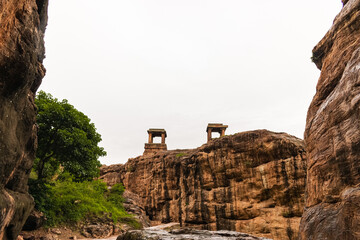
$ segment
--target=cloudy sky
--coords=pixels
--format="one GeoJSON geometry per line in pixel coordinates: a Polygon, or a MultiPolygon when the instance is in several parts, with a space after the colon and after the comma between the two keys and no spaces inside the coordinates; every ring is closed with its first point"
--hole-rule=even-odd
{"type": "Polygon", "coordinates": [[[166,140],[168,149],[195,148],[206,143],[206,123],[217,122],[229,125],[226,134],[232,134],[246,130],[263,129],[288,133],[303,138],[307,109],[315,92],[315,88],[320,72],[310,60],[312,48],[320,41],[330,27],[334,18],[342,7],[341,0],[305,0],[301,1],[285,0],[260,0],[256,1],[230,0],[63,0],[49,2],[49,22],[46,34],[46,61],[47,74],[40,89],[50,93],[60,99],[65,98],[79,110],[89,116],[103,138],[101,144],[109,154],[99,160],[105,164],[124,163],[128,159],[142,154],[147,137],[147,128],[165,128],[168,136],[166,140]]]}

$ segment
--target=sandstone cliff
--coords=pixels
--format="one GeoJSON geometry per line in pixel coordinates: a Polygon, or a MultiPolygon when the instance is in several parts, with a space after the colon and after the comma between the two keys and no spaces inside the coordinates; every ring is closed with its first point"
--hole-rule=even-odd
{"type": "Polygon", "coordinates": [[[35,114],[34,95],[45,73],[42,63],[44,56],[44,46],[43,37],[47,21],[47,0],[0,0],[0,97],[0,222],[0,239],[16,239],[16,238],[33,206],[33,200],[27,192],[27,179],[33,162],[36,145],[36,135],[35,114]]]}
{"type": "Polygon", "coordinates": [[[318,68],[322,70],[317,86],[317,91],[309,108],[308,112],[305,136],[308,156],[306,204],[306,209],[300,225],[301,239],[360,239],[360,133],[360,0],[343,1],[344,7],[335,19],[331,29],[313,50],[313,59],[318,68]]]}
{"type": "Polygon", "coordinates": [[[191,226],[211,230],[233,230],[276,239],[296,239],[300,219],[303,209],[303,198],[305,179],[305,155],[303,141],[284,133],[275,133],[264,130],[258,130],[236,134],[215,139],[204,145],[194,150],[182,150],[166,151],[150,156],[141,156],[130,160],[124,165],[102,166],[101,171],[101,177],[110,184],[121,182],[125,185],[126,189],[138,195],[142,201],[142,205],[150,219],[159,223],[179,222],[184,226],[191,226]]]}

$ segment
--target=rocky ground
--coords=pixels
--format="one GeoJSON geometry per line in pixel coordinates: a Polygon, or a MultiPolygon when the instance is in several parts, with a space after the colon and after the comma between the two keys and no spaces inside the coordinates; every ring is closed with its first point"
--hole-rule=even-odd
{"type": "MultiPolygon", "coordinates": [[[[47,228],[43,227],[45,220],[44,216],[39,211],[33,211],[24,226],[24,230],[20,234],[23,240],[57,240],[80,239],[107,239],[116,236],[133,228],[133,227],[124,223],[118,223],[114,224],[109,218],[92,218],[78,224],[69,226],[62,226],[54,228],[47,228]]],[[[125,191],[124,196],[124,201],[123,205],[126,211],[134,215],[135,219],[144,227],[150,227],[150,222],[143,209],[140,208],[138,202],[139,200],[137,196],[129,192],[125,191]]]]}
{"type": "Polygon", "coordinates": [[[221,230],[223,231],[216,231],[198,230],[187,228],[179,228],[179,224],[167,224],[165,225],[161,225],[154,227],[146,228],[142,230],[132,230],[122,234],[116,240],[176,240],[185,240],[183,239],[192,240],[253,240],[269,240],[271,239],[255,237],[248,234],[238,232],[221,230]]]}
{"type": "Polygon", "coordinates": [[[42,227],[36,230],[30,231],[22,231],[19,236],[19,240],[58,240],[81,239],[107,239],[116,238],[118,235],[134,228],[125,224],[118,224],[114,225],[108,224],[94,223],[81,226],[64,226],[52,228],[48,228],[42,227]]]}
{"type": "MultiPolygon", "coordinates": [[[[114,235],[102,238],[95,238],[98,240],[166,240],[207,240],[205,239],[214,240],[270,240],[270,239],[252,236],[248,234],[238,232],[222,230],[223,231],[215,231],[199,230],[187,228],[181,228],[178,222],[169,224],[146,228],[141,230],[129,230],[125,232],[120,232],[114,235]]],[[[85,240],[96,239],[94,238],[85,238],[80,232],[71,230],[70,228],[57,228],[41,229],[31,232],[22,232],[18,238],[18,240],[58,240],[81,239],[85,240]]]]}
{"type": "Polygon", "coordinates": [[[22,231],[19,236],[18,240],[41,240],[39,239],[46,240],[58,240],[81,239],[85,239],[85,238],[80,232],[66,227],[61,227],[63,228],[42,228],[32,231],[22,231]]]}

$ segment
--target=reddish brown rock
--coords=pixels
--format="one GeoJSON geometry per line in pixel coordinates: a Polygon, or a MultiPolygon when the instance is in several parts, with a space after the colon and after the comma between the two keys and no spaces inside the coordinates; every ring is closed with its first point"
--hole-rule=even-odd
{"type": "Polygon", "coordinates": [[[138,195],[135,194],[126,190],[123,195],[124,200],[123,205],[125,209],[129,214],[133,214],[137,222],[140,223],[142,227],[150,227],[150,221],[146,213],[144,208],[143,207],[142,209],[141,200],[138,195]]]}
{"type": "Polygon", "coordinates": [[[16,239],[19,232],[33,207],[33,200],[27,192],[27,180],[35,156],[36,138],[34,95],[45,73],[42,63],[44,56],[44,46],[43,37],[47,20],[47,0],[0,0],[0,98],[0,239],[16,239]]]}
{"type": "Polygon", "coordinates": [[[101,178],[111,184],[122,182],[128,190],[138,195],[147,214],[152,221],[159,223],[179,222],[184,226],[189,226],[210,230],[234,230],[260,236],[276,239],[296,239],[298,226],[303,209],[303,199],[305,179],[305,155],[303,141],[284,133],[275,133],[263,130],[240,133],[215,139],[195,150],[178,150],[162,152],[151,156],[141,156],[130,160],[124,165],[102,166],[101,171],[101,178]]]}
{"type": "Polygon", "coordinates": [[[314,60],[321,72],[317,87],[317,91],[309,108],[305,134],[308,158],[306,204],[306,208],[300,225],[301,239],[360,239],[360,213],[359,209],[360,193],[360,82],[360,0],[349,0],[335,19],[331,29],[313,50],[314,60]]]}

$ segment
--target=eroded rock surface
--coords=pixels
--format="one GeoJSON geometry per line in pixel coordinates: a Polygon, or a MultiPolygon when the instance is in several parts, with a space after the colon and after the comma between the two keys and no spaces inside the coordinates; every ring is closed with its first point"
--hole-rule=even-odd
{"type": "Polygon", "coordinates": [[[360,239],[360,123],[360,0],[343,1],[344,7],[335,19],[333,26],[313,51],[313,58],[321,73],[317,86],[317,90],[308,112],[305,135],[308,157],[306,205],[306,209],[300,225],[301,239],[360,239]]]}
{"type": "Polygon", "coordinates": [[[101,167],[101,177],[110,184],[122,182],[127,190],[140,196],[141,204],[152,221],[156,223],[180,222],[184,226],[210,230],[232,230],[275,239],[295,239],[301,215],[303,211],[303,199],[305,179],[306,162],[303,141],[284,133],[275,133],[264,130],[260,130],[241,133],[216,139],[194,150],[182,150],[166,151],[150,156],[141,156],[130,160],[125,164],[106,166],[101,167]]]}
{"type": "Polygon", "coordinates": [[[145,209],[142,207],[141,200],[138,195],[126,190],[123,195],[124,199],[123,205],[125,209],[128,213],[133,214],[135,218],[142,226],[143,227],[150,227],[150,221],[147,215],[146,214],[145,209]]]}
{"type": "Polygon", "coordinates": [[[35,156],[36,140],[35,110],[34,99],[35,92],[40,84],[45,72],[42,62],[44,58],[44,43],[43,39],[47,18],[47,0],[0,0],[0,98],[0,239],[16,239],[17,236],[33,207],[33,200],[27,192],[27,180],[35,156]]]}

